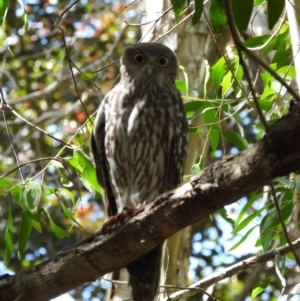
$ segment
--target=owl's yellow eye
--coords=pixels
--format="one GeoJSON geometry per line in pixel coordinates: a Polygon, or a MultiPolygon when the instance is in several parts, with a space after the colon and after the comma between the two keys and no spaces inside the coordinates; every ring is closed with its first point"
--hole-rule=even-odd
{"type": "Polygon", "coordinates": [[[169,61],[168,57],[164,55],[163,55],[159,57],[158,56],[157,63],[159,67],[166,67],[168,65],[169,61]]]}
{"type": "Polygon", "coordinates": [[[134,55],[134,59],[133,57],[135,63],[139,65],[145,62],[145,58],[144,54],[140,53],[138,53],[134,55]]]}

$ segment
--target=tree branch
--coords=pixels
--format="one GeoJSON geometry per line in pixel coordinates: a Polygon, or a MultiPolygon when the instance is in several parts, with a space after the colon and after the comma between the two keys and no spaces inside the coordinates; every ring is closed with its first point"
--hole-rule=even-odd
{"type": "MultiPolygon", "coordinates": [[[[194,295],[200,291],[205,291],[209,287],[214,284],[220,281],[237,274],[245,270],[262,264],[274,259],[277,255],[283,256],[291,252],[291,248],[289,244],[283,246],[267,252],[260,255],[251,257],[246,260],[241,261],[212,275],[200,281],[195,283],[187,288],[174,293],[168,296],[164,301],[173,301],[182,300],[194,295]]],[[[299,250],[300,248],[300,239],[298,239],[292,243],[292,248],[299,250]]],[[[257,281],[257,273],[256,275],[255,284],[257,281]]],[[[240,300],[244,300],[247,296],[245,298],[240,300]]]]}
{"type": "Polygon", "coordinates": [[[293,102],[287,115],[280,119],[261,140],[251,148],[236,155],[226,156],[219,161],[209,166],[187,183],[176,189],[160,196],[152,203],[141,209],[139,213],[122,226],[105,234],[99,232],[80,243],[63,251],[52,259],[14,275],[5,275],[0,278],[0,300],[37,301],[47,300],[77,287],[85,282],[92,281],[110,272],[121,268],[148,251],[176,232],[223,207],[234,202],[253,191],[267,184],[276,177],[285,175],[300,170],[300,106],[293,102]]]}

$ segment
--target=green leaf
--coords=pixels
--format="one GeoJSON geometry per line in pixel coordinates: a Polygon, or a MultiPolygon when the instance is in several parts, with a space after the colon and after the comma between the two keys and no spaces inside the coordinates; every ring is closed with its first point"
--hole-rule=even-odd
{"type": "Polygon", "coordinates": [[[37,210],[40,203],[41,197],[41,185],[35,182],[30,181],[23,187],[22,192],[22,196],[23,208],[31,213],[35,213],[37,210]]]}
{"type": "Polygon", "coordinates": [[[227,212],[225,208],[222,208],[218,210],[218,212],[222,218],[233,226],[234,226],[235,223],[234,223],[233,219],[229,218],[227,212]]]}
{"type": "Polygon", "coordinates": [[[250,194],[250,197],[245,204],[238,216],[237,221],[236,219],[236,224],[239,224],[242,219],[244,215],[252,205],[255,201],[261,197],[261,194],[257,193],[258,192],[254,192],[250,194]]]}
{"type": "MultiPolygon", "coordinates": [[[[244,72],[242,67],[240,65],[238,56],[236,56],[234,60],[231,61],[231,69],[235,76],[234,81],[233,79],[232,87],[236,95],[236,97],[240,97],[244,94],[241,91],[241,86],[243,86],[243,85],[242,81],[244,72]]],[[[236,115],[238,115],[237,113],[236,115]]]]}
{"type": "Polygon", "coordinates": [[[285,40],[283,40],[277,48],[273,58],[272,60],[272,64],[276,64],[274,70],[276,70],[280,68],[285,66],[289,66],[291,61],[293,60],[293,56],[291,48],[287,45],[287,41],[285,40]]]}
{"type": "Polygon", "coordinates": [[[63,186],[68,187],[72,187],[73,185],[73,184],[69,179],[69,178],[63,175],[60,177],[60,182],[61,182],[63,186]]]}
{"type": "Polygon", "coordinates": [[[234,145],[240,149],[240,150],[244,150],[248,148],[249,146],[247,140],[243,137],[237,133],[235,132],[227,131],[225,131],[222,133],[224,137],[234,145]]]}
{"type": "Polygon", "coordinates": [[[255,247],[261,247],[262,245],[261,238],[259,237],[256,242],[255,245],[255,247]]]}
{"type": "MultiPolygon", "coordinates": [[[[282,256],[281,261],[280,270],[283,276],[284,274],[285,276],[286,268],[286,257],[284,256],[282,256]]],[[[283,245],[282,243],[281,245],[283,245]]]]}
{"type": "Polygon", "coordinates": [[[199,173],[203,168],[203,159],[201,155],[198,155],[191,169],[192,175],[195,175],[199,173]]]}
{"type": "Polygon", "coordinates": [[[224,9],[222,0],[212,0],[211,6],[210,9],[210,19],[214,32],[215,33],[221,33],[226,23],[227,19],[224,9]]]}
{"type": "Polygon", "coordinates": [[[22,195],[22,188],[19,186],[14,187],[11,191],[11,193],[18,204],[21,208],[23,208],[22,195]]]}
{"type": "Polygon", "coordinates": [[[6,228],[5,237],[5,249],[4,264],[7,266],[9,263],[12,257],[13,253],[13,233],[7,229],[6,228]]]}
{"type": "Polygon", "coordinates": [[[46,196],[55,195],[57,193],[58,189],[56,187],[44,186],[42,187],[43,191],[43,195],[46,196]]]}
{"type": "Polygon", "coordinates": [[[253,37],[243,42],[244,46],[248,47],[253,48],[259,47],[263,45],[267,42],[270,37],[270,35],[259,35],[261,36],[253,37]]]}
{"type": "Polygon", "coordinates": [[[281,203],[280,209],[282,217],[284,221],[291,217],[292,213],[294,209],[293,196],[293,194],[289,192],[290,193],[287,193],[283,194],[281,200],[280,199],[281,203]],[[289,196],[289,200],[288,198],[289,196]]]}
{"type": "Polygon", "coordinates": [[[261,77],[263,81],[263,85],[265,86],[269,85],[269,84],[272,80],[272,78],[270,74],[271,73],[266,72],[262,72],[261,75],[261,77]]]}
{"type": "Polygon", "coordinates": [[[177,80],[175,81],[176,89],[182,92],[187,93],[188,90],[186,85],[185,82],[184,82],[181,80],[177,80]]]}
{"type": "Polygon", "coordinates": [[[242,119],[239,114],[238,115],[233,107],[228,104],[223,104],[222,109],[225,112],[229,115],[231,115],[232,119],[233,117],[234,119],[237,123],[242,123],[242,119]]]}
{"type": "Polygon", "coordinates": [[[270,112],[269,111],[272,107],[274,101],[276,100],[277,96],[275,93],[276,92],[272,89],[269,89],[269,91],[266,90],[268,89],[267,86],[263,92],[270,93],[267,98],[263,98],[259,100],[259,104],[261,109],[266,112],[270,112]]]}
{"type": "Polygon", "coordinates": [[[81,165],[79,164],[77,159],[75,155],[74,157],[71,157],[66,159],[76,170],[78,172],[82,173],[83,171],[83,169],[81,165]]]}
{"type": "Polygon", "coordinates": [[[225,98],[226,93],[227,93],[232,85],[232,72],[229,71],[223,78],[221,85],[222,87],[222,97],[225,98]]]}
{"type": "Polygon", "coordinates": [[[184,9],[185,1],[186,0],[171,0],[171,3],[173,7],[173,9],[177,23],[179,20],[180,16],[184,9]]]}
{"type": "Polygon", "coordinates": [[[83,183],[88,190],[92,193],[96,192],[100,195],[102,194],[100,186],[98,182],[95,169],[90,157],[85,154],[82,149],[78,149],[75,153],[75,155],[77,159],[78,164],[82,166],[83,170],[82,169],[82,174],[79,173],[80,176],[83,183]]]}
{"type": "Polygon", "coordinates": [[[189,85],[188,76],[186,68],[182,67],[184,66],[179,66],[179,67],[182,71],[184,77],[185,89],[186,91],[185,92],[188,96],[189,94],[189,85]]]}
{"type": "Polygon", "coordinates": [[[43,208],[43,213],[44,211],[49,220],[51,229],[56,236],[60,239],[62,239],[69,236],[68,233],[58,226],[55,223],[52,219],[47,209],[45,208],[43,208]]]}
{"type": "Polygon", "coordinates": [[[191,25],[193,26],[197,24],[201,17],[201,16],[203,9],[203,0],[196,0],[194,6],[195,4],[195,11],[193,16],[192,19],[191,25]]]}
{"type": "Polygon", "coordinates": [[[267,0],[268,18],[269,30],[272,30],[274,26],[277,22],[283,11],[285,5],[285,1],[283,0],[267,0]]]}
{"type": "Polygon", "coordinates": [[[18,245],[18,257],[20,260],[23,256],[27,243],[29,237],[32,229],[32,218],[24,211],[26,210],[22,210],[21,217],[21,221],[19,230],[18,245]]]}
{"type": "Polygon", "coordinates": [[[93,72],[89,72],[87,71],[83,74],[81,74],[83,78],[90,80],[95,80],[96,78],[96,74],[93,72]]]}
{"type": "Polygon", "coordinates": [[[250,215],[242,221],[240,222],[242,223],[237,224],[232,232],[232,234],[236,234],[237,233],[244,228],[252,221],[264,211],[269,205],[268,203],[267,205],[263,206],[260,210],[256,211],[252,214],[250,215]]]}
{"type": "Polygon", "coordinates": [[[8,205],[8,210],[7,225],[5,235],[5,249],[4,264],[7,266],[11,259],[13,254],[13,221],[10,203],[10,201],[8,205]]]}
{"type": "Polygon", "coordinates": [[[242,238],[227,251],[231,251],[235,249],[243,243],[253,231],[257,226],[255,226],[253,227],[247,231],[247,233],[242,235],[242,238]]]}
{"type": "Polygon", "coordinates": [[[211,76],[214,86],[216,93],[218,93],[224,76],[225,76],[228,70],[228,68],[224,57],[221,57],[215,65],[211,68],[210,73],[211,71],[211,76]]]}
{"type": "Polygon", "coordinates": [[[260,225],[260,239],[261,245],[262,247],[265,252],[268,251],[269,247],[271,244],[273,238],[276,234],[276,232],[271,230],[272,229],[263,229],[260,225]]]}
{"type": "Polygon", "coordinates": [[[290,66],[291,65],[287,66],[284,66],[276,70],[276,73],[279,74],[280,74],[286,77],[287,76],[293,78],[297,77],[296,76],[296,71],[295,66],[290,66]]]}
{"type": "Polygon", "coordinates": [[[0,178],[0,194],[2,194],[9,190],[12,186],[13,188],[13,183],[7,179],[6,178],[2,178],[1,180],[0,178]]]}
{"type": "Polygon", "coordinates": [[[197,111],[200,109],[203,104],[203,102],[201,101],[190,101],[192,102],[188,102],[184,104],[185,111],[187,119],[188,118],[194,117],[193,116],[196,112],[197,111]]]}
{"type": "Polygon", "coordinates": [[[217,148],[219,143],[220,133],[218,127],[214,126],[209,126],[208,134],[211,144],[212,150],[215,151],[216,151],[217,148]]]}
{"type": "Polygon", "coordinates": [[[62,201],[61,203],[60,201],[63,211],[67,217],[80,227],[84,230],[84,229],[77,221],[73,216],[69,210],[62,201]]]}
{"type": "Polygon", "coordinates": [[[22,187],[18,186],[13,188],[11,191],[12,194],[15,199],[20,207],[24,210],[31,219],[31,223],[34,228],[39,232],[41,232],[40,216],[38,212],[37,211],[37,205],[38,207],[40,201],[40,197],[39,196],[41,192],[40,193],[41,186],[37,183],[33,182],[29,182],[29,185],[26,184],[26,185],[22,187]],[[36,187],[39,186],[39,188],[36,187]]]}
{"type": "Polygon", "coordinates": [[[195,165],[194,163],[191,169],[192,175],[194,175],[198,174],[201,170],[201,168],[199,164],[197,162],[195,165]]]}
{"type": "Polygon", "coordinates": [[[86,123],[86,127],[88,131],[88,133],[92,134],[94,121],[95,121],[95,117],[90,117],[88,122],[86,123]]]}
{"type": "Polygon", "coordinates": [[[92,162],[91,158],[85,154],[83,150],[78,148],[74,153],[74,157],[69,158],[67,159],[72,166],[76,169],[77,173],[81,180],[84,186],[92,193],[96,193],[96,196],[102,195],[101,187],[100,186],[98,182],[95,169],[92,162]]]}
{"type": "Polygon", "coordinates": [[[253,8],[254,0],[232,0],[232,10],[234,19],[237,27],[240,33],[243,33],[247,28],[249,23],[253,8]]]}
{"type": "Polygon", "coordinates": [[[61,188],[61,191],[67,195],[71,200],[74,207],[76,205],[76,201],[73,194],[68,190],[64,188],[61,188]]]}
{"type": "MultiPolygon", "coordinates": [[[[280,224],[280,220],[279,222],[277,211],[275,207],[271,208],[262,220],[260,226],[262,230],[262,231],[275,228],[275,226],[280,224]]],[[[289,202],[281,202],[280,207],[281,214],[284,221],[289,218],[292,212],[293,208],[293,202],[291,201],[289,202]]]]}
{"type": "Polygon", "coordinates": [[[254,3],[254,7],[255,7],[262,4],[262,3],[266,1],[264,0],[255,0],[254,3]]]}
{"type": "Polygon", "coordinates": [[[1,0],[0,3],[0,26],[4,26],[2,27],[4,28],[6,17],[7,12],[9,4],[10,1],[8,0],[1,0]]]}
{"type": "MultiPolygon", "coordinates": [[[[277,234],[278,233],[282,231],[276,208],[274,206],[263,218],[260,224],[260,234],[261,244],[263,248],[264,251],[267,251],[272,241],[272,240],[277,234]]],[[[285,221],[291,216],[293,209],[293,202],[291,201],[282,201],[281,199],[280,208],[281,214],[284,221],[285,221]]],[[[283,197],[292,198],[292,194],[290,193],[285,193],[284,192],[283,197]]]]}
{"type": "Polygon", "coordinates": [[[13,220],[12,215],[10,201],[8,204],[8,212],[7,225],[7,229],[12,232],[13,230],[13,220]]]}
{"type": "Polygon", "coordinates": [[[253,288],[251,296],[252,300],[254,298],[266,289],[270,282],[269,278],[268,280],[264,281],[265,282],[260,282],[256,284],[254,290],[253,288]]]}
{"type": "Polygon", "coordinates": [[[42,229],[40,221],[39,222],[40,217],[39,214],[38,216],[34,216],[34,218],[32,220],[32,226],[40,233],[42,233],[42,229]]]}
{"type": "Polygon", "coordinates": [[[208,132],[208,136],[210,140],[212,149],[214,152],[217,148],[219,143],[220,135],[219,125],[218,122],[219,122],[217,113],[216,109],[207,103],[202,105],[203,109],[202,113],[204,118],[204,120],[207,126],[208,132]]]}

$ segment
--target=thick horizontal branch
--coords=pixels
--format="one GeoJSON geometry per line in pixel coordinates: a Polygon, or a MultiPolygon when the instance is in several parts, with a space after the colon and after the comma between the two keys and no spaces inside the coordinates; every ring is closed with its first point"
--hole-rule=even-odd
{"type": "Polygon", "coordinates": [[[77,287],[85,282],[92,281],[110,272],[125,266],[130,262],[148,251],[179,230],[209,215],[225,205],[230,204],[253,191],[267,184],[276,177],[286,175],[292,172],[300,170],[300,107],[294,103],[289,113],[275,124],[264,138],[251,148],[237,155],[230,155],[204,169],[201,173],[194,177],[189,182],[174,190],[166,193],[157,198],[155,202],[146,206],[135,216],[122,226],[106,234],[98,233],[71,248],[65,250],[52,259],[12,276],[5,276],[0,279],[0,300],[39,301],[47,300],[77,287]]]}

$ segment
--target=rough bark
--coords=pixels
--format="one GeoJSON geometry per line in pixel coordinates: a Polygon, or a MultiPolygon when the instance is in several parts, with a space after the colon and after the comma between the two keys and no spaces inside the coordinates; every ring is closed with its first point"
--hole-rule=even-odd
{"type": "Polygon", "coordinates": [[[95,280],[109,272],[122,268],[142,254],[146,253],[165,239],[181,229],[211,214],[223,206],[234,202],[254,190],[266,185],[276,177],[286,175],[300,170],[300,105],[294,103],[287,115],[280,119],[262,139],[251,148],[236,155],[226,156],[221,160],[209,166],[187,183],[176,189],[159,196],[156,201],[141,209],[139,213],[122,226],[105,234],[100,232],[92,236],[71,248],[66,249],[52,259],[12,276],[5,275],[0,278],[0,300],[37,301],[48,300],[72,289],[86,282],[95,280]]]}

